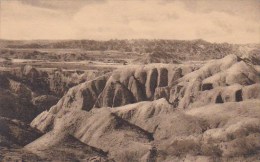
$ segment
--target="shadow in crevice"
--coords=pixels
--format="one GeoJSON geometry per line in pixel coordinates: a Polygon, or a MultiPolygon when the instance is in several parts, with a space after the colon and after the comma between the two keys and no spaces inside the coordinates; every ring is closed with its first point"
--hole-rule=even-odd
{"type": "Polygon", "coordinates": [[[203,90],[201,91],[209,90],[213,89],[213,85],[210,83],[205,83],[206,84],[203,84],[201,89],[203,90]]]}
{"type": "Polygon", "coordinates": [[[224,103],[224,102],[220,94],[219,94],[216,99],[215,103],[224,103]]]}
{"type": "Polygon", "coordinates": [[[242,97],[242,89],[241,89],[237,91],[236,90],[235,96],[236,102],[239,102],[243,100],[242,97]]]}

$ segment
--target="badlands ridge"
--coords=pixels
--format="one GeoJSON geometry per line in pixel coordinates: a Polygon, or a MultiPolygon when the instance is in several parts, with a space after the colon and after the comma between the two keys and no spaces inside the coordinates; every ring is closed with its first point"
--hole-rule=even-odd
{"type": "MultiPolygon", "coordinates": [[[[25,156],[44,161],[56,160],[61,161],[145,161],[153,162],[170,161],[260,161],[260,73],[254,65],[235,55],[229,55],[221,59],[209,61],[204,64],[166,64],[130,65],[77,85],[69,89],[67,93],[53,106],[39,109],[31,119],[30,127],[22,122],[5,118],[10,116],[19,119],[28,118],[28,107],[17,110],[18,114],[8,114],[8,112],[1,112],[1,125],[6,128],[6,132],[1,132],[1,136],[9,147],[20,148],[16,153],[17,157],[25,156]],[[26,141],[22,140],[26,136],[26,141]],[[14,134],[11,130],[15,130],[14,134]]],[[[10,153],[2,155],[7,161],[10,153]]],[[[56,98],[48,98],[54,101],[56,98]]]]}

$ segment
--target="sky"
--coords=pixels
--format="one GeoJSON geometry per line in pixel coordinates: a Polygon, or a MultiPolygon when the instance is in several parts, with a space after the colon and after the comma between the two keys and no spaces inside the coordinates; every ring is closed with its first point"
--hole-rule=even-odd
{"type": "Polygon", "coordinates": [[[207,41],[221,43],[219,42],[238,43],[260,43],[260,0],[0,0],[0,39],[30,40],[33,39],[94,39],[98,40],[119,39],[171,39],[184,40],[203,39],[207,41]]]}

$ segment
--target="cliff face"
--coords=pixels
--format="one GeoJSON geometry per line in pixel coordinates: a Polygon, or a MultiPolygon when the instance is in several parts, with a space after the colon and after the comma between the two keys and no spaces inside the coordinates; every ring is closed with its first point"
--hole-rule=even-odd
{"type": "Polygon", "coordinates": [[[143,66],[128,67],[124,69],[114,71],[112,74],[108,74],[91,81],[86,82],[72,88],[68,92],[59,102],[57,105],[53,106],[51,111],[56,112],[62,108],[67,109],[73,108],[75,109],[90,110],[94,107],[115,107],[122,106],[127,104],[134,103],[142,101],[151,101],[163,97],[169,98],[170,93],[165,93],[173,83],[188,72],[194,70],[194,67],[186,66],[182,66],[178,67],[174,65],[161,65],[153,64],[155,65],[143,66]]]}
{"type": "Polygon", "coordinates": [[[0,74],[0,83],[1,81],[0,87],[1,91],[0,92],[0,116],[9,118],[13,119],[17,119],[25,122],[29,122],[33,119],[40,113],[45,110],[48,110],[52,105],[56,104],[59,98],[48,94],[42,95],[42,93],[46,93],[45,87],[38,87],[39,91],[34,88],[34,86],[42,84],[37,81],[38,71],[27,68],[28,69],[24,69],[24,73],[19,73],[26,76],[26,81],[22,80],[23,79],[18,79],[9,73],[4,73],[0,74]]]}
{"type": "MultiPolygon", "coordinates": [[[[69,88],[86,80],[91,79],[96,77],[100,73],[88,72],[70,72],[59,70],[49,71],[51,72],[38,70],[31,66],[27,65],[19,69],[15,69],[10,72],[1,72],[0,77],[0,116],[17,119],[27,122],[31,122],[31,120],[43,111],[48,110],[52,106],[56,104],[60,98],[69,88]]],[[[94,97],[94,94],[88,94],[89,92],[83,95],[88,95],[88,97],[94,97]]],[[[84,104],[88,104],[84,98],[84,104]]],[[[100,93],[98,91],[96,95],[100,93]]],[[[93,105],[92,103],[91,109],[93,105]]]]}
{"type": "MultiPolygon", "coordinates": [[[[145,66],[132,66],[117,70],[112,73],[78,85],[72,88],[61,98],[57,104],[51,107],[49,111],[45,111],[39,115],[32,121],[31,126],[51,136],[61,133],[71,135],[86,144],[108,151],[110,156],[117,161],[125,161],[129,156],[131,160],[155,160],[159,161],[168,160],[183,160],[200,161],[200,155],[209,162],[214,157],[220,160],[225,160],[239,155],[243,156],[238,160],[249,160],[246,158],[256,158],[258,154],[246,157],[251,151],[257,149],[260,145],[257,140],[260,136],[258,128],[260,123],[259,116],[260,80],[257,71],[249,64],[235,55],[230,55],[224,58],[207,63],[198,67],[179,65],[173,65],[153,64],[145,66]],[[247,148],[237,147],[242,140],[247,148]]],[[[48,137],[41,139],[27,145],[28,149],[41,151],[42,140],[48,143],[48,137]]]]}
{"type": "Polygon", "coordinates": [[[0,94],[0,116],[5,117],[17,119],[29,122],[37,115],[36,110],[32,103],[30,101],[32,97],[32,91],[27,87],[25,85],[10,79],[4,75],[0,75],[1,80],[0,89],[1,89],[0,94]]]}
{"type": "Polygon", "coordinates": [[[16,69],[14,69],[8,73],[8,77],[12,79],[22,83],[26,85],[33,91],[37,94],[52,95],[60,97],[64,95],[68,90],[70,88],[81,83],[95,78],[100,75],[104,74],[104,72],[103,71],[99,72],[93,71],[66,71],[61,69],[45,70],[38,69],[34,67],[29,65],[25,65],[20,68],[16,69]]]}

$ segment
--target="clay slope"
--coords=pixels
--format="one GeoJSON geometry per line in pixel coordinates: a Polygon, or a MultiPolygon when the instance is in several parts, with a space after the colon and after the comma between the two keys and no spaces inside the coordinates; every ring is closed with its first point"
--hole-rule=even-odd
{"type": "Polygon", "coordinates": [[[55,143],[51,140],[57,140],[61,138],[60,134],[63,135],[70,135],[78,139],[82,142],[88,145],[98,148],[102,148],[103,151],[109,152],[109,156],[113,157],[115,159],[121,158],[119,157],[126,152],[135,152],[135,148],[140,148],[138,154],[141,154],[135,158],[139,158],[143,155],[150,149],[150,145],[145,144],[154,139],[153,138],[152,135],[148,132],[137,126],[132,124],[112,113],[105,108],[99,109],[93,109],[89,112],[81,110],[75,110],[61,111],[57,114],[50,117],[50,114],[45,113],[40,115],[33,121],[31,125],[43,131],[50,131],[44,136],[30,144],[26,147],[31,151],[39,151],[47,145],[55,143]]]}
{"type": "Polygon", "coordinates": [[[87,144],[83,143],[74,137],[70,135],[64,134],[60,132],[49,132],[43,136],[32,143],[26,146],[26,150],[30,150],[30,151],[47,160],[54,161],[52,160],[59,161],[98,161],[102,162],[109,161],[107,158],[107,153],[101,150],[87,145],[87,144]]]}
{"type": "MultiPolygon", "coordinates": [[[[214,159],[218,161],[253,161],[259,158],[259,140],[260,134],[259,130],[260,122],[259,100],[251,100],[239,102],[231,102],[222,104],[210,105],[196,108],[185,111],[173,108],[164,98],[158,100],[141,102],[116,108],[108,108],[94,109],[89,112],[78,110],[68,111],[55,120],[52,131],[27,146],[29,150],[45,149],[45,145],[49,145],[55,143],[50,139],[62,139],[62,133],[69,133],[84,143],[109,151],[109,156],[116,161],[131,161],[135,160],[140,161],[150,159],[158,161],[178,161],[182,160],[197,161],[205,160],[208,161],[214,161],[214,159]],[[122,119],[131,126],[122,125],[118,128],[111,125],[118,125],[122,119]],[[118,118],[115,122],[111,122],[111,116],[113,120],[118,118]],[[148,140],[152,133],[152,141],[148,140]],[[142,133],[136,136],[137,131],[142,133]]],[[[39,121],[44,122],[44,118],[39,119],[39,121]]]]}
{"type": "Polygon", "coordinates": [[[222,104],[210,105],[196,108],[185,111],[181,111],[177,109],[171,109],[164,98],[151,102],[145,103],[145,102],[124,106],[117,109],[109,109],[113,112],[132,123],[152,132],[154,139],[153,144],[156,148],[157,161],[180,161],[184,160],[193,161],[253,161],[259,159],[260,155],[259,152],[260,140],[259,142],[260,133],[259,129],[260,123],[260,107],[259,109],[260,101],[258,100],[251,100],[239,102],[231,102],[222,104]]]}

